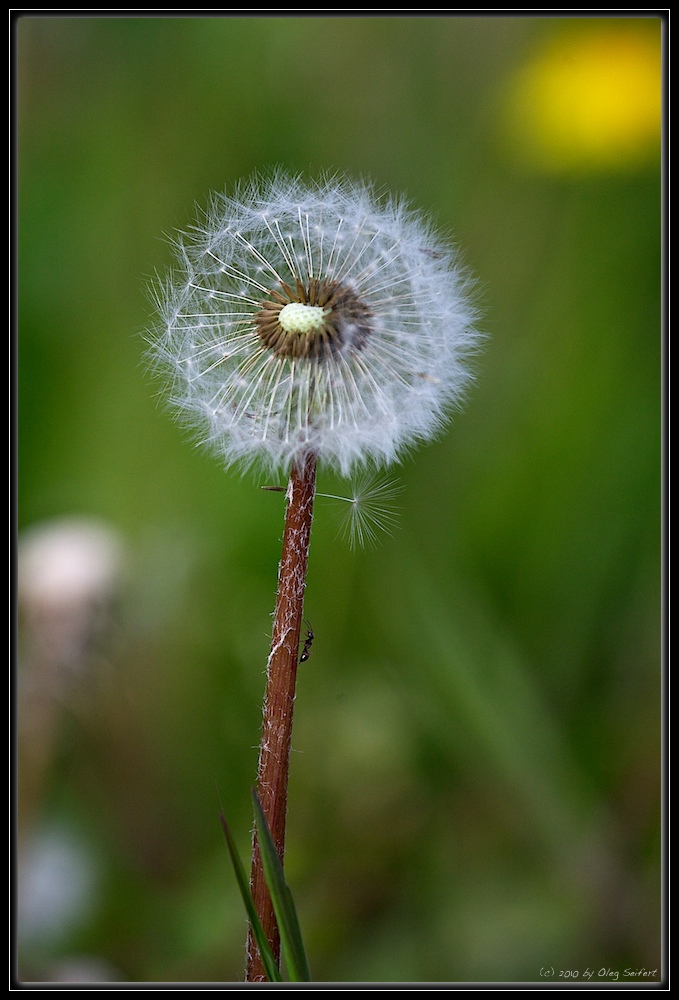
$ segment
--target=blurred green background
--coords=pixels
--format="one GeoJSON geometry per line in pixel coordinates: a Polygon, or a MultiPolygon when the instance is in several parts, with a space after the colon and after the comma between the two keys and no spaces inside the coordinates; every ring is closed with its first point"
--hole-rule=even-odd
{"type": "MultiPolygon", "coordinates": [[[[316,635],[311,658],[300,670],[292,762],[286,866],[317,982],[540,982],[540,970],[591,972],[598,983],[661,965],[661,337],[660,20],[472,17],[21,18],[15,21],[18,145],[19,838],[17,856],[19,975],[22,979],[235,982],[242,978],[246,922],[217,817],[220,800],[247,859],[265,668],[282,528],[283,500],[195,449],[167,414],[142,363],[144,330],[153,319],[144,284],[172,261],[166,235],[190,224],[209,193],[272,164],[309,174],[338,169],[403,193],[453,235],[474,275],[486,344],[469,404],[442,438],[403,463],[399,526],[373,550],[353,552],[336,538],[336,509],[318,500],[305,609],[316,635]],[[62,519],[93,528],[92,590],[69,600],[70,556],[58,548],[51,591],[39,562],[62,519]]],[[[338,484],[322,475],[319,489],[335,492],[338,484]]]]}

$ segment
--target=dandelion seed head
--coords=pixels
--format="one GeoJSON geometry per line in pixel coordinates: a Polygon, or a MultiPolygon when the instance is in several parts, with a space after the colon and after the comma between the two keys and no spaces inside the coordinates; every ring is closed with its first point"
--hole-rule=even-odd
{"type": "Polygon", "coordinates": [[[471,379],[469,361],[479,342],[466,274],[431,225],[399,200],[379,198],[371,186],[331,177],[312,184],[277,173],[268,179],[256,178],[241,185],[233,196],[215,194],[200,221],[176,241],[177,270],[152,290],[160,319],[150,336],[150,362],[165,378],[173,408],[195,430],[198,440],[214,449],[227,465],[257,465],[269,471],[284,471],[309,452],[345,476],[368,463],[378,467],[394,462],[407,449],[436,435],[463,399],[471,379]]]}

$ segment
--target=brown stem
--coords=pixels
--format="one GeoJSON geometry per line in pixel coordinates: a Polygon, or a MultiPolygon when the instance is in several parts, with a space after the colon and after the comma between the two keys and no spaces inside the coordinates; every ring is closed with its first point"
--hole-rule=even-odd
{"type": "MultiPolygon", "coordinates": [[[[292,470],[288,487],[285,523],[271,651],[268,662],[258,774],[258,794],[281,861],[284,856],[287,792],[296,676],[298,661],[315,486],[316,456],[310,455],[292,470]]],[[[269,893],[265,882],[259,847],[255,832],[250,886],[256,909],[276,960],[280,960],[280,937],[269,893]]],[[[246,982],[266,982],[266,975],[251,930],[248,936],[246,974],[246,982]]]]}

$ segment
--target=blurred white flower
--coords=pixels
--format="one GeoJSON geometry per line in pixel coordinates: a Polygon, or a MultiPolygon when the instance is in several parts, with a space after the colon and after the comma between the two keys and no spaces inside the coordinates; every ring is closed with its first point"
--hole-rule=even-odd
{"type": "Polygon", "coordinates": [[[56,942],[68,936],[74,929],[86,923],[96,909],[101,870],[90,845],[68,828],[52,825],[38,829],[22,847],[18,861],[17,880],[17,927],[20,946],[25,947],[39,943],[56,942]]]}
{"type": "Polygon", "coordinates": [[[177,241],[178,269],[152,290],[162,322],[151,336],[150,363],[166,377],[174,409],[196,430],[198,440],[216,450],[227,464],[260,465],[271,471],[288,471],[291,463],[310,452],[345,475],[369,461],[378,466],[395,460],[407,447],[433,436],[462,397],[470,379],[466,362],[478,343],[467,278],[432,227],[400,201],[378,198],[371,187],[332,177],[310,185],[278,173],[268,180],[254,179],[241,185],[234,197],[214,195],[202,222],[177,241]]]}
{"type": "Polygon", "coordinates": [[[20,600],[34,608],[58,610],[109,600],[119,581],[121,561],[121,543],[113,529],[96,521],[83,518],[74,518],[47,522],[34,526],[23,533],[19,541],[18,584],[20,600]]]}
{"type": "Polygon", "coordinates": [[[60,689],[64,672],[75,671],[90,661],[98,639],[109,623],[111,611],[119,592],[123,563],[123,548],[121,540],[113,528],[94,519],[73,518],[55,520],[35,525],[23,532],[18,543],[18,597],[20,610],[30,637],[23,662],[25,668],[37,669],[37,662],[41,663],[42,688],[46,685],[48,673],[60,689]]]}
{"type": "Polygon", "coordinates": [[[73,517],[40,522],[21,532],[18,542],[17,574],[19,671],[17,677],[18,747],[20,780],[17,804],[22,826],[40,805],[51,766],[59,749],[62,727],[73,711],[86,713],[89,697],[110,669],[105,654],[116,634],[118,602],[123,584],[125,553],[122,539],[112,526],[91,518],[73,517]]]}

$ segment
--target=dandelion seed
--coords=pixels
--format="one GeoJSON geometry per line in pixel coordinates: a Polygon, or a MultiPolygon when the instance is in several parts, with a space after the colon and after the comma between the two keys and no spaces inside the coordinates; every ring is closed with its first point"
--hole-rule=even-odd
{"type": "Polygon", "coordinates": [[[403,486],[397,481],[376,470],[363,472],[355,481],[349,497],[320,493],[316,495],[344,503],[340,525],[339,534],[353,549],[359,547],[371,547],[377,544],[379,531],[391,534],[398,521],[397,497],[403,492],[403,486]]]}
{"type": "Polygon", "coordinates": [[[309,454],[346,476],[365,464],[387,465],[408,448],[435,435],[462,400],[470,380],[467,361],[479,343],[468,295],[469,282],[450,250],[427,223],[399,200],[379,199],[371,187],[332,177],[310,185],[276,172],[269,180],[255,179],[241,186],[234,197],[215,194],[201,222],[176,242],[178,268],[167,280],[156,284],[154,295],[161,320],[151,337],[150,362],[167,378],[173,407],[194,430],[199,441],[212,447],[228,465],[259,465],[271,472],[285,472],[309,454]]]}

